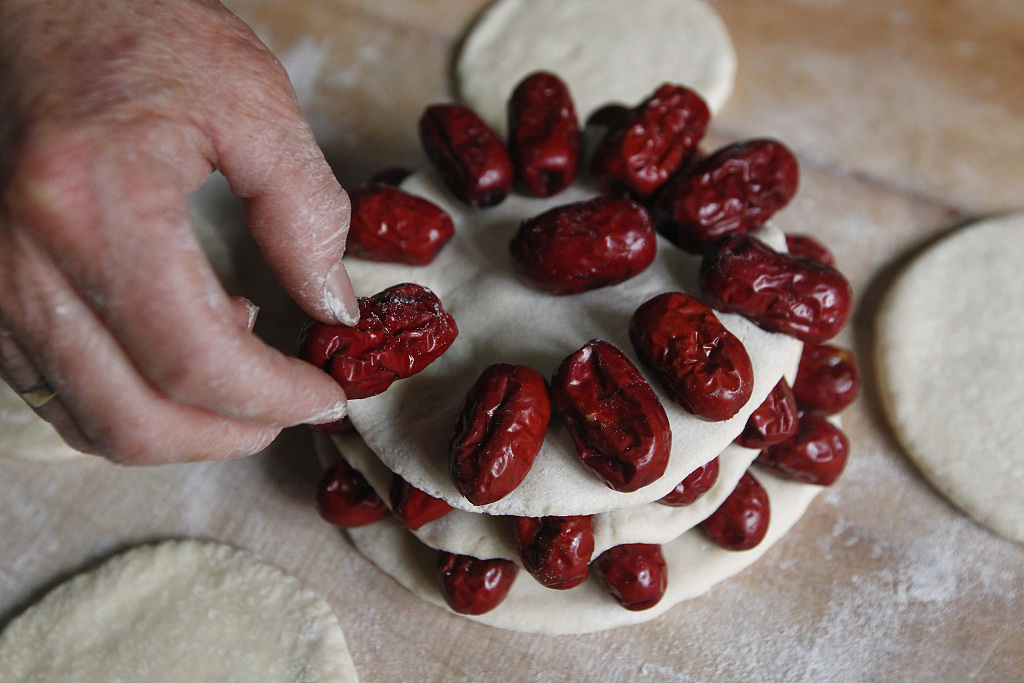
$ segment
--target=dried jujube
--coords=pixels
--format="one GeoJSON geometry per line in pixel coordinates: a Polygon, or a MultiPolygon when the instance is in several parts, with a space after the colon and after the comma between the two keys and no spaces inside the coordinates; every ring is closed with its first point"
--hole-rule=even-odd
{"type": "Polygon", "coordinates": [[[453,507],[443,500],[432,496],[413,486],[397,473],[393,473],[389,491],[390,504],[393,515],[401,525],[410,530],[416,530],[428,523],[443,517],[453,510],[453,507]]]}
{"type": "Polygon", "coordinates": [[[612,489],[625,492],[634,491],[659,479],[667,467],[671,449],[671,429],[663,406],[643,376],[623,352],[607,341],[593,340],[562,361],[552,377],[551,390],[554,406],[568,429],[578,455],[585,466],[612,489]]]}
{"type": "Polygon", "coordinates": [[[720,468],[719,459],[716,457],[704,465],[696,469],[684,478],[673,490],[656,502],[672,507],[684,507],[692,504],[711,489],[718,480],[720,468]]]}
{"type": "Polygon", "coordinates": [[[782,479],[823,486],[828,486],[834,483],[844,470],[849,455],[849,440],[841,429],[827,420],[823,415],[812,413],[803,413],[800,419],[798,430],[795,435],[784,441],[761,451],[754,462],[782,479]]]}
{"type": "Polygon", "coordinates": [[[390,510],[372,488],[360,472],[343,460],[339,461],[327,470],[318,484],[316,496],[317,508],[322,519],[336,526],[347,528],[363,526],[380,520],[390,516],[390,510]]]}
{"type": "Polygon", "coordinates": [[[546,197],[559,193],[571,184],[576,177],[579,157],[580,131],[573,101],[565,83],[555,75],[547,72],[537,72],[526,77],[513,92],[508,107],[508,152],[514,166],[518,185],[528,195],[546,197]]]}
{"type": "Polygon", "coordinates": [[[454,234],[453,220],[445,211],[431,202],[384,183],[379,183],[351,192],[352,211],[346,249],[353,256],[366,260],[419,265],[426,265],[432,262],[438,252],[454,234]]]}
{"type": "Polygon", "coordinates": [[[831,415],[839,412],[851,404],[858,395],[861,381],[858,366],[851,350],[827,344],[805,344],[800,361],[798,373],[793,389],[796,402],[803,409],[831,415]]]}
{"type": "Polygon", "coordinates": [[[561,590],[573,588],[588,578],[588,568],[595,547],[591,516],[546,516],[541,518],[523,517],[516,518],[514,528],[517,551],[525,569],[540,583],[546,587],[561,590]]]}
{"type": "Polygon", "coordinates": [[[753,388],[753,368],[743,343],[722,324],[712,309],[698,299],[681,292],[668,292],[654,297],[643,304],[634,312],[629,324],[629,334],[637,355],[654,370],[662,385],[676,403],[697,416],[710,421],[721,421],[733,417],[750,399],[753,388]]]}
{"type": "Polygon", "coordinates": [[[634,543],[618,545],[602,553],[593,563],[594,572],[620,605],[626,609],[634,611],[640,611],[652,608],[662,599],[667,588],[667,566],[659,544],[634,543]]]}
{"type": "Polygon", "coordinates": [[[472,615],[484,614],[494,609],[506,598],[515,580],[518,569],[513,561],[501,558],[483,559],[441,551],[437,571],[437,580],[440,591],[448,606],[457,613],[472,615]]]}
{"type": "Polygon", "coordinates": [[[417,374],[447,350],[458,334],[458,328],[453,318],[444,310],[440,301],[432,291],[418,284],[404,283],[386,289],[371,297],[359,297],[360,320],[354,327],[309,321],[300,334],[299,355],[306,361],[328,372],[343,388],[350,399],[366,398],[383,392],[395,381],[417,374]]]}
{"type": "Polygon", "coordinates": [[[449,474],[456,488],[474,505],[485,505],[501,499],[513,491],[527,475],[543,442],[551,412],[551,402],[546,379],[529,366],[498,363],[487,367],[479,376],[467,395],[460,412],[450,441],[449,454],[449,474]]]}
{"type": "Polygon", "coordinates": [[[750,473],[746,471],[733,491],[716,511],[698,525],[709,539],[724,549],[736,551],[748,550],[757,546],[764,538],[768,530],[770,519],[770,504],[767,492],[763,487],[750,473]]]}
{"type": "Polygon", "coordinates": [[[782,441],[793,435],[797,431],[799,417],[797,403],[792,389],[786,379],[782,377],[759,407],[752,412],[743,430],[735,441],[739,446],[758,450],[782,441]]]}

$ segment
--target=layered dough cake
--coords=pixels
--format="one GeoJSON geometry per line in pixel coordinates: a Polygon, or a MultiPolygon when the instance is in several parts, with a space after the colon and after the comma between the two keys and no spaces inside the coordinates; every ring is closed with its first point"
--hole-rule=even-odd
{"type": "Polygon", "coordinates": [[[848,446],[833,417],[856,393],[856,370],[848,353],[824,343],[842,327],[849,312],[849,289],[821,246],[805,238],[788,237],[767,221],[795,192],[795,160],[775,141],[749,141],[705,155],[697,147],[709,115],[700,98],[684,87],[665,85],[633,108],[616,107],[591,122],[601,140],[592,156],[566,141],[580,139],[568,92],[552,73],[530,75],[511,98],[508,143],[460,104],[431,107],[421,121],[421,136],[434,167],[400,180],[375,180],[354,192],[348,270],[365,297],[357,330],[312,324],[302,333],[301,354],[336,378],[350,395],[348,423],[336,426],[318,502],[324,519],[344,527],[359,551],[418,597],[494,627],[551,634],[581,633],[646,621],[740,571],[757,559],[798,520],[817,493],[841,472],[848,446]],[[691,194],[726,207],[699,226],[686,219],[691,194]],[[621,171],[621,158],[636,159],[635,149],[648,150],[644,168],[621,171]],[[706,175],[730,195],[731,205],[706,188],[706,175]],[[682,503],[672,497],[703,478],[682,503]],[[616,136],[629,153],[606,149],[616,136]],[[496,373],[506,393],[492,396],[496,373]],[[524,398],[539,381],[541,398],[524,398]],[[682,310],[700,310],[700,323],[682,310]],[[535,107],[556,109],[538,117],[535,107]]]}

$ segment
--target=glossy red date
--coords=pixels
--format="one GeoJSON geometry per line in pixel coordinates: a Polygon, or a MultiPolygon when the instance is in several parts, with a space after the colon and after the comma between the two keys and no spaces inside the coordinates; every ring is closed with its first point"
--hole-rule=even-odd
{"type": "Polygon", "coordinates": [[[679,483],[669,494],[657,501],[662,504],[673,507],[684,507],[692,504],[711,489],[718,480],[720,468],[719,461],[717,457],[706,464],[696,469],[679,483]]]}
{"type": "Polygon", "coordinates": [[[739,446],[759,450],[789,438],[796,432],[799,420],[797,403],[792,388],[783,377],[768,395],[763,403],[750,415],[744,429],[735,441],[739,446]]]}
{"type": "Polygon", "coordinates": [[[600,190],[607,194],[618,194],[624,190],[640,198],[645,198],[653,194],[683,163],[694,151],[705,133],[710,117],[710,113],[703,99],[692,91],[678,85],[666,84],[658,88],[649,98],[612,125],[595,150],[590,167],[592,177],[600,190]]]}
{"type": "Polygon", "coordinates": [[[859,369],[852,351],[827,344],[805,344],[800,361],[798,373],[793,389],[796,402],[803,410],[811,410],[831,415],[839,412],[851,404],[857,397],[861,383],[859,369]]]}
{"type": "Polygon", "coordinates": [[[474,505],[483,505],[500,500],[516,488],[527,475],[543,442],[550,416],[551,402],[547,383],[543,376],[528,366],[499,363],[488,367],[480,375],[466,397],[450,441],[449,470],[452,481],[460,492],[474,505]]]}
{"type": "Polygon", "coordinates": [[[819,241],[809,235],[788,233],[786,237],[787,250],[791,255],[818,262],[828,266],[835,267],[835,257],[827,247],[819,241]]]}
{"type": "Polygon", "coordinates": [[[346,249],[353,256],[366,260],[417,265],[426,265],[432,262],[439,251],[454,234],[453,220],[446,212],[431,202],[382,183],[351,192],[352,211],[346,249]]]}
{"type": "Polygon", "coordinates": [[[512,561],[504,559],[480,559],[465,555],[441,552],[437,572],[438,585],[443,598],[452,610],[462,614],[477,615],[486,613],[498,606],[506,597],[514,582],[518,569],[512,561]]]}
{"type": "Polygon", "coordinates": [[[508,124],[509,130],[508,151],[514,167],[518,185],[527,194],[539,197],[553,196],[568,187],[576,177],[579,157],[580,131],[573,101],[565,83],[555,75],[547,72],[537,72],[525,78],[512,93],[508,108],[508,124]]]}
{"type": "Polygon", "coordinates": [[[710,421],[722,421],[734,416],[751,397],[753,385],[753,368],[749,357],[741,341],[724,327],[712,309],[694,297],[677,291],[657,295],[640,306],[630,320],[629,329],[630,338],[640,358],[654,370],[662,385],[676,403],[697,416],[710,421]]]}
{"type": "Polygon", "coordinates": [[[821,415],[814,413],[804,413],[801,417],[797,433],[789,439],[761,451],[755,462],[759,466],[784,479],[823,486],[833,485],[844,469],[848,458],[850,443],[844,432],[821,415]]]}
{"type": "Polygon", "coordinates": [[[540,518],[518,517],[515,521],[515,537],[518,553],[525,569],[540,583],[546,587],[561,590],[570,589],[585,581],[589,573],[588,568],[594,549],[594,541],[591,516],[549,516],[540,518]]]}
{"type": "Polygon", "coordinates": [[[729,145],[704,158],[675,175],[660,191],[656,202],[659,231],[676,245],[692,253],[702,253],[710,243],[724,235],[754,230],[787,204],[796,193],[799,176],[797,160],[785,145],[771,139],[758,139],[729,145]]]}
{"type": "Polygon", "coordinates": [[[706,301],[717,310],[742,314],[766,330],[787,334],[806,342],[819,343],[829,339],[839,332],[849,319],[852,305],[852,292],[849,284],[839,271],[818,262],[775,251],[759,240],[749,235],[730,235],[719,240],[704,254],[700,272],[701,290],[706,301]]]}
{"type": "Polygon", "coordinates": [[[646,209],[638,203],[625,199],[599,197],[557,207],[523,222],[509,246],[516,271],[526,279],[547,292],[557,295],[574,294],[621,283],[635,276],[650,266],[656,255],[656,235],[646,209]]]}
{"type": "Polygon", "coordinates": [[[404,283],[389,288],[371,297],[359,297],[360,320],[356,326],[332,325],[310,320],[300,334],[299,353],[301,358],[326,371],[341,385],[350,399],[364,398],[381,393],[396,381],[417,374],[447,350],[458,334],[456,322],[443,308],[437,296],[427,288],[411,283],[404,283]]]}
{"type": "Polygon", "coordinates": [[[346,461],[341,460],[325,472],[318,485],[316,497],[318,512],[325,521],[343,528],[352,528],[366,525],[388,517],[391,512],[360,472],[351,467],[346,461]]]}
{"type": "Polygon", "coordinates": [[[770,518],[770,505],[767,493],[763,487],[750,473],[746,471],[733,491],[718,509],[702,522],[699,526],[709,539],[724,549],[736,551],[748,550],[757,546],[764,538],[768,529],[770,518]]]}
{"type": "Polygon", "coordinates": [[[453,510],[453,507],[443,500],[432,496],[411,485],[397,473],[393,473],[389,489],[389,496],[392,513],[400,524],[410,530],[416,530],[428,523],[443,517],[453,510]]]}
{"type": "Polygon", "coordinates": [[[594,562],[595,573],[620,605],[628,610],[639,611],[652,608],[661,600],[667,587],[667,567],[660,545],[636,543],[616,546],[602,553],[594,562]]]}
{"type": "Polygon", "coordinates": [[[426,155],[440,175],[446,186],[456,198],[471,206],[481,208],[494,206],[502,202],[511,192],[515,177],[513,165],[504,144],[494,131],[470,108],[455,103],[429,106],[419,120],[420,140],[426,155]]]}
{"type": "Polygon", "coordinates": [[[666,413],[659,399],[639,371],[622,351],[606,341],[593,340],[561,362],[552,379],[551,392],[555,407],[569,431],[579,456],[586,467],[612,489],[625,492],[634,491],[660,478],[667,466],[671,450],[671,431],[666,413]]]}

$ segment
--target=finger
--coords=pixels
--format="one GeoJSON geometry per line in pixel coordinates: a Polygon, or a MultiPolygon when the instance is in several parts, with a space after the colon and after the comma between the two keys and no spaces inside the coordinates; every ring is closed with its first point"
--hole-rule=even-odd
{"type": "MultiPolygon", "coordinates": [[[[47,381],[34,365],[29,356],[8,331],[0,330],[0,377],[19,395],[47,381]]],[[[58,395],[40,405],[28,404],[35,413],[52,425],[61,437],[69,446],[85,453],[92,452],[92,446],[76,421],[58,395]]]]}
{"type": "Polygon", "coordinates": [[[248,332],[252,332],[260,309],[251,301],[245,297],[237,296],[231,296],[229,300],[234,311],[235,321],[241,328],[248,332]]]}
{"type": "Polygon", "coordinates": [[[349,199],[326,162],[309,126],[303,118],[283,69],[275,63],[277,80],[261,90],[261,97],[254,101],[252,97],[236,100],[242,103],[229,121],[214,120],[211,138],[215,143],[216,165],[228,180],[234,193],[244,201],[248,224],[275,276],[298,304],[310,315],[324,322],[354,324],[359,316],[353,288],[341,259],[344,250],[350,215],[349,199]]]}
{"type": "MultiPolygon", "coordinates": [[[[141,133],[122,126],[125,139],[77,131],[35,148],[26,156],[9,201],[14,220],[36,228],[32,234],[53,261],[57,262],[133,363],[158,392],[179,403],[203,408],[235,419],[278,427],[337,419],[345,413],[345,394],[326,374],[308,364],[274,350],[236,324],[234,312],[192,232],[182,184],[173,162],[139,149],[134,142],[141,133]]],[[[162,133],[147,131],[150,141],[162,133]]]]}
{"type": "MultiPolygon", "coordinates": [[[[228,418],[203,409],[176,404],[153,389],[132,363],[102,322],[63,278],[44,253],[27,240],[0,240],[0,246],[15,258],[5,260],[3,294],[15,294],[20,306],[7,309],[4,324],[10,331],[4,357],[21,359],[19,364],[4,363],[19,387],[38,373],[49,381],[59,397],[43,406],[39,413],[48,420],[57,416],[47,412],[54,401],[76,426],[80,435],[75,444],[87,452],[103,455],[121,463],[144,464],[229,458],[255,453],[275,439],[279,429],[228,418]],[[12,293],[10,274],[20,284],[12,293]],[[33,311],[34,315],[24,316],[23,311],[33,311]]],[[[55,423],[63,435],[68,433],[65,422],[55,423]]]]}

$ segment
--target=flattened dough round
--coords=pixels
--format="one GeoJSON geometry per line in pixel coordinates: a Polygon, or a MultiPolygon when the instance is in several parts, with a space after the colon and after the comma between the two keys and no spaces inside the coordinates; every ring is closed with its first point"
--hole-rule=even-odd
{"type": "Polygon", "coordinates": [[[6,683],[127,683],[135,680],[150,683],[196,683],[207,681],[222,683],[340,683],[358,680],[339,624],[327,604],[296,579],[244,552],[221,544],[197,541],[169,541],[132,549],[59,586],[15,620],[0,635],[0,679],[6,683]]]}
{"type": "Polygon", "coordinates": [[[886,411],[908,456],[941,493],[970,516],[1001,534],[1024,543],[1024,422],[1021,417],[1024,392],[1024,213],[983,220],[942,239],[914,259],[889,290],[878,315],[876,355],[880,389],[886,411]]]}
{"type": "Polygon", "coordinates": [[[496,131],[506,131],[505,104],[516,85],[529,73],[544,69],[558,74],[570,88],[581,121],[598,108],[612,101],[633,106],[643,100],[665,81],[686,86],[702,95],[713,112],[719,111],[732,92],[738,62],[727,28],[718,13],[703,0],[500,0],[489,7],[469,32],[456,64],[456,85],[460,99],[475,109],[496,131]]]}

